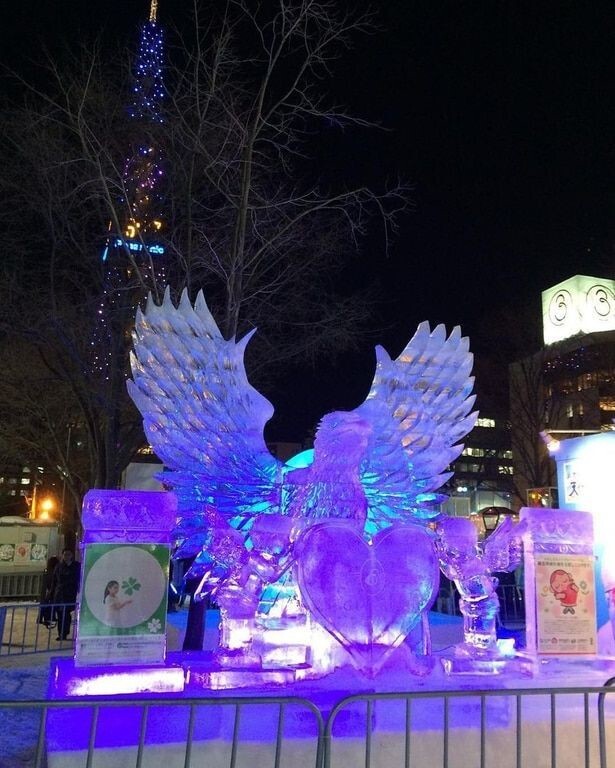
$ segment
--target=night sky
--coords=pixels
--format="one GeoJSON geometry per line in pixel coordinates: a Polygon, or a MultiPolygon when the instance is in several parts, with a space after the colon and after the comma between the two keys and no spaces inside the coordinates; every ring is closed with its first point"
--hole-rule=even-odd
{"type": "MultiPolygon", "coordinates": [[[[460,325],[471,337],[489,315],[502,305],[516,307],[532,302],[538,315],[542,290],[578,272],[612,278],[615,235],[615,8],[612,2],[539,2],[436,0],[375,0],[381,31],[358,42],[338,66],[331,87],[336,99],[348,104],[352,112],[383,124],[388,131],[356,131],[340,136],[321,135],[319,153],[328,176],[373,183],[399,177],[414,185],[414,208],[403,216],[397,240],[387,259],[371,237],[352,272],[356,285],[378,283],[385,298],[377,323],[382,328],[358,355],[345,356],[334,370],[327,367],[304,375],[322,385],[297,403],[298,390],[275,403],[303,414],[297,423],[310,424],[326,409],[356,406],[366,393],[372,374],[372,349],[375,339],[396,355],[421,319],[460,325]]],[[[0,3],[1,59],[16,68],[24,67],[24,56],[35,55],[41,38],[52,48],[61,36],[70,40],[105,29],[108,35],[136,43],[138,22],[147,15],[148,0],[25,0],[0,3]]],[[[185,0],[160,0],[159,18],[165,27],[181,23],[191,4],[185,0]]]]}

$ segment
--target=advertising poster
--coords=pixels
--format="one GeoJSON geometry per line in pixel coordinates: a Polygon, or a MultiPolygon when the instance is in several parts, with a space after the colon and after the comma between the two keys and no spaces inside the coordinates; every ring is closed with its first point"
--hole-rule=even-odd
{"type": "Polygon", "coordinates": [[[596,654],[596,600],[594,574],[594,557],[586,555],[544,554],[536,556],[535,570],[536,590],[537,650],[539,654],[596,654]]]}
{"type": "Polygon", "coordinates": [[[571,460],[564,463],[564,500],[566,506],[578,506],[585,508],[587,503],[585,489],[584,475],[582,462],[575,460],[571,460]]]}
{"type": "Polygon", "coordinates": [[[557,455],[558,475],[558,485],[564,508],[572,510],[589,510],[593,515],[595,536],[594,550],[597,560],[595,575],[598,634],[598,653],[602,655],[615,656],[615,476],[613,469],[615,458],[615,432],[610,431],[562,441],[557,455]]]}
{"type": "Polygon", "coordinates": [[[76,652],[76,664],[103,664],[107,665],[164,663],[168,582],[170,547],[164,544],[120,544],[94,543],[86,546],[76,652]]]}

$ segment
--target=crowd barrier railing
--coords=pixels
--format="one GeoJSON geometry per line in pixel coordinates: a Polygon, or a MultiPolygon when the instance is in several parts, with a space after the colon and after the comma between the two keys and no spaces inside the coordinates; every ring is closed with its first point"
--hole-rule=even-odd
{"type": "Polygon", "coordinates": [[[8,655],[18,655],[66,650],[72,647],[74,622],[72,622],[68,637],[62,637],[62,627],[65,626],[65,621],[71,613],[74,619],[74,604],[42,604],[33,603],[0,603],[0,657],[8,655]]]}
{"type": "Polygon", "coordinates": [[[615,751],[615,689],[613,678],[601,687],[393,692],[351,695],[321,708],[305,697],[240,697],[109,699],[50,701],[0,701],[0,765],[36,768],[93,768],[110,765],[139,768],[152,765],[223,768],[425,768],[613,768],[615,751]]]}
{"type": "Polygon", "coordinates": [[[437,691],[402,693],[375,693],[349,696],[336,704],[326,721],[323,751],[324,768],[340,768],[351,765],[355,768],[470,768],[597,768],[612,768],[615,762],[615,691],[612,678],[600,688],[559,688],[437,691]],[[344,722],[353,721],[354,738],[344,734],[344,722]]]}

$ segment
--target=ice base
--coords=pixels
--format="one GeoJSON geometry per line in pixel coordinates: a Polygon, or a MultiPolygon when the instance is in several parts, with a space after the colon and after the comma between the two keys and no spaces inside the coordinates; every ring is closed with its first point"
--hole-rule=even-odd
{"type": "Polygon", "coordinates": [[[116,666],[108,667],[102,666],[90,667],[76,666],[73,658],[53,658],[50,662],[50,670],[48,688],[48,698],[54,700],[87,697],[124,695],[133,696],[156,694],[181,694],[185,688],[185,672],[181,665],[170,663],[164,666],[116,666]]]}
{"type": "Polygon", "coordinates": [[[525,676],[532,676],[535,671],[535,660],[530,656],[515,651],[514,639],[505,640],[498,640],[495,646],[491,648],[477,648],[464,643],[455,646],[453,654],[441,659],[443,668],[447,675],[498,675],[507,674],[525,676]]]}
{"type": "Polygon", "coordinates": [[[509,656],[503,656],[497,653],[485,654],[473,657],[460,655],[442,659],[442,665],[445,672],[448,676],[463,675],[491,676],[495,675],[532,676],[536,670],[533,660],[520,654],[509,656]]]}

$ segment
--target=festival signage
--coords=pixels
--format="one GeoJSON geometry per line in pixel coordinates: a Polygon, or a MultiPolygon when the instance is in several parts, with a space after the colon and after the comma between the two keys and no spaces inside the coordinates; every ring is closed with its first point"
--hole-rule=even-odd
{"type": "Polygon", "coordinates": [[[149,491],[95,491],[86,494],[83,511],[84,536],[83,551],[83,568],[76,638],[75,665],[80,666],[113,665],[148,665],[164,663],[166,650],[166,619],[171,541],[170,537],[176,516],[176,499],[172,493],[149,491]]]}
{"type": "Polygon", "coordinates": [[[602,655],[615,656],[615,476],[613,469],[615,458],[615,432],[609,431],[577,438],[562,440],[557,453],[558,485],[562,506],[567,510],[588,510],[592,513],[597,565],[595,572],[598,636],[598,653],[602,655]]]}
{"type": "Polygon", "coordinates": [[[164,661],[167,603],[168,576],[170,549],[168,545],[154,544],[93,544],[86,548],[81,604],[79,618],[78,653],[82,662],[93,661],[108,664],[141,663],[160,663],[164,661]]]}
{"type": "Polygon", "coordinates": [[[576,275],[542,292],[543,336],[545,345],[549,345],[580,334],[588,334],[598,332],[611,331],[615,330],[615,281],[583,275],[576,275]]]}
{"type": "Polygon", "coordinates": [[[596,610],[594,572],[594,557],[579,555],[545,554],[537,556],[535,566],[537,641],[537,653],[542,654],[596,654],[596,610]]]}
{"type": "Polygon", "coordinates": [[[595,558],[593,550],[593,520],[590,512],[553,509],[523,508],[520,513],[521,520],[526,521],[524,570],[526,611],[526,643],[528,651],[538,654],[565,655],[593,655],[597,653],[597,631],[595,573],[595,558]]]}

